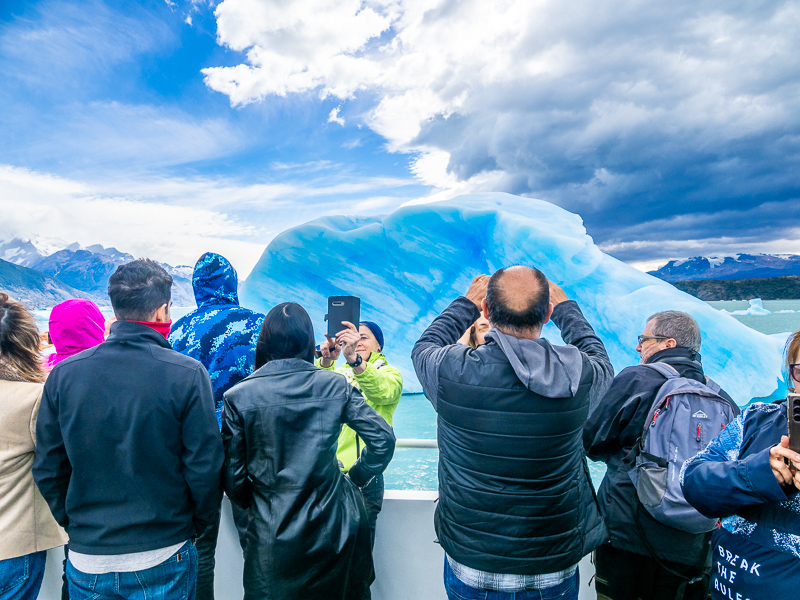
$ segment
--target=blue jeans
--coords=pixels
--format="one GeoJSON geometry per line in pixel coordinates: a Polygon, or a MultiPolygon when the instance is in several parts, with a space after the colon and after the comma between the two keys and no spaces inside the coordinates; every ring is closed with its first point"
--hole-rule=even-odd
{"type": "Polygon", "coordinates": [[[445,556],[444,575],[444,583],[449,600],[577,600],[579,592],[579,572],[577,568],[574,576],[555,586],[541,589],[535,589],[513,592],[503,592],[474,588],[463,583],[455,576],[445,556]]]}
{"type": "Polygon", "coordinates": [[[35,600],[39,593],[42,583],[45,570],[46,550],[26,555],[9,559],[0,560],[0,600],[35,600]]]}
{"type": "Polygon", "coordinates": [[[195,600],[198,563],[196,547],[189,541],[180,550],[167,560],[154,567],[140,571],[128,572],[115,572],[104,574],[87,574],[77,570],[68,560],[67,573],[70,600],[195,600]]]}

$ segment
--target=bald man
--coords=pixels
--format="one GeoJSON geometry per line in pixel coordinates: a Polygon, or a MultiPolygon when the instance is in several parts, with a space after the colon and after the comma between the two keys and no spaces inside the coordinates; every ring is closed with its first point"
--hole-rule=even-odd
{"type": "Polygon", "coordinates": [[[464,296],[457,298],[434,320],[415,345],[411,355],[419,379],[438,416],[439,468],[439,498],[435,518],[436,533],[445,551],[445,585],[449,598],[475,597],[490,590],[493,598],[520,598],[523,591],[539,590],[548,597],[578,599],[578,562],[607,539],[606,528],[598,511],[582,444],[582,429],[591,405],[604,394],[614,376],[605,348],[573,300],[535,268],[516,266],[476,277],[464,296]],[[459,337],[482,313],[491,325],[485,344],[475,348],[456,344],[459,337]],[[543,325],[552,319],[567,346],[555,346],[540,337],[543,325]]]}

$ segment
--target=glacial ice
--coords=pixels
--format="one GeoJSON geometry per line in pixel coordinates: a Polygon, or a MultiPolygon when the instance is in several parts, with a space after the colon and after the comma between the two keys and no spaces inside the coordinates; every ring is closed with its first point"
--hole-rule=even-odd
{"type": "MultiPolygon", "coordinates": [[[[466,195],[444,202],[405,206],[384,217],[333,216],[318,219],[279,234],[269,245],[240,291],[243,306],[264,311],[283,301],[297,301],[309,311],[319,340],[325,327],[326,298],[331,295],[360,295],[363,319],[377,321],[384,330],[386,358],[403,371],[406,391],[420,391],[410,360],[410,350],[424,328],[457,296],[464,293],[475,275],[515,264],[537,266],[576,300],[606,346],[616,371],[637,363],[636,340],[650,314],[667,309],[685,310],[696,318],[703,332],[702,358],[706,371],[742,405],[757,397],[765,397],[786,391],[781,376],[782,340],[756,332],[730,316],[656,278],[639,271],[601,252],[586,232],[580,217],[547,202],[500,193],[466,195]]],[[[542,334],[555,343],[562,343],[557,328],[549,323],[542,334]]]]}
{"type": "MultiPolygon", "coordinates": [[[[760,298],[759,298],[749,300],[749,308],[744,310],[728,311],[724,309],[720,311],[731,315],[744,316],[742,315],[753,316],[764,316],[772,314],[769,310],[765,309],[760,298]]],[[[778,311],[782,313],[786,311],[778,311]]],[[[788,312],[794,312],[793,310],[788,312]]]]}

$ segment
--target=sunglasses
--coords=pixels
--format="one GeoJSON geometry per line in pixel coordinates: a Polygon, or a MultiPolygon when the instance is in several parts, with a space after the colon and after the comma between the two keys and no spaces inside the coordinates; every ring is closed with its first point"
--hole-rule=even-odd
{"type": "Polygon", "coordinates": [[[800,363],[796,363],[792,364],[789,364],[788,367],[789,374],[792,379],[797,382],[800,382],[800,363]]]}
{"type": "Polygon", "coordinates": [[[669,337],[661,336],[656,336],[640,335],[637,337],[639,344],[641,344],[646,340],[652,339],[655,340],[663,340],[670,339],[669,337]]]}

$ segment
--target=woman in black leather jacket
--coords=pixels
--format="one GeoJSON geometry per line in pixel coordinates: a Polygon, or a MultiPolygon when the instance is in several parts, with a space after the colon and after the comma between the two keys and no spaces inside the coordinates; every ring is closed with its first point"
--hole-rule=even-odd
{"type": "Polygon", "coordinates": [[[244,569],[245,600],[344,599],[362,600],[374,579],[369,529],[359,488],[385,469],[392,457],[395,439],[390,426],[365,402],[362,396],[342,375],[314,367],[314,332],[308,313],[297,303],[283,303],[271,309],[264,321],[256,347],[256,371],[225,394],[222,432],[225,449],[223,487],[233,502],[250,510],[244,569]],[[367,447],[345,477],[336,462],[337,442],[343,422],[355,430],[367,447]]]}

